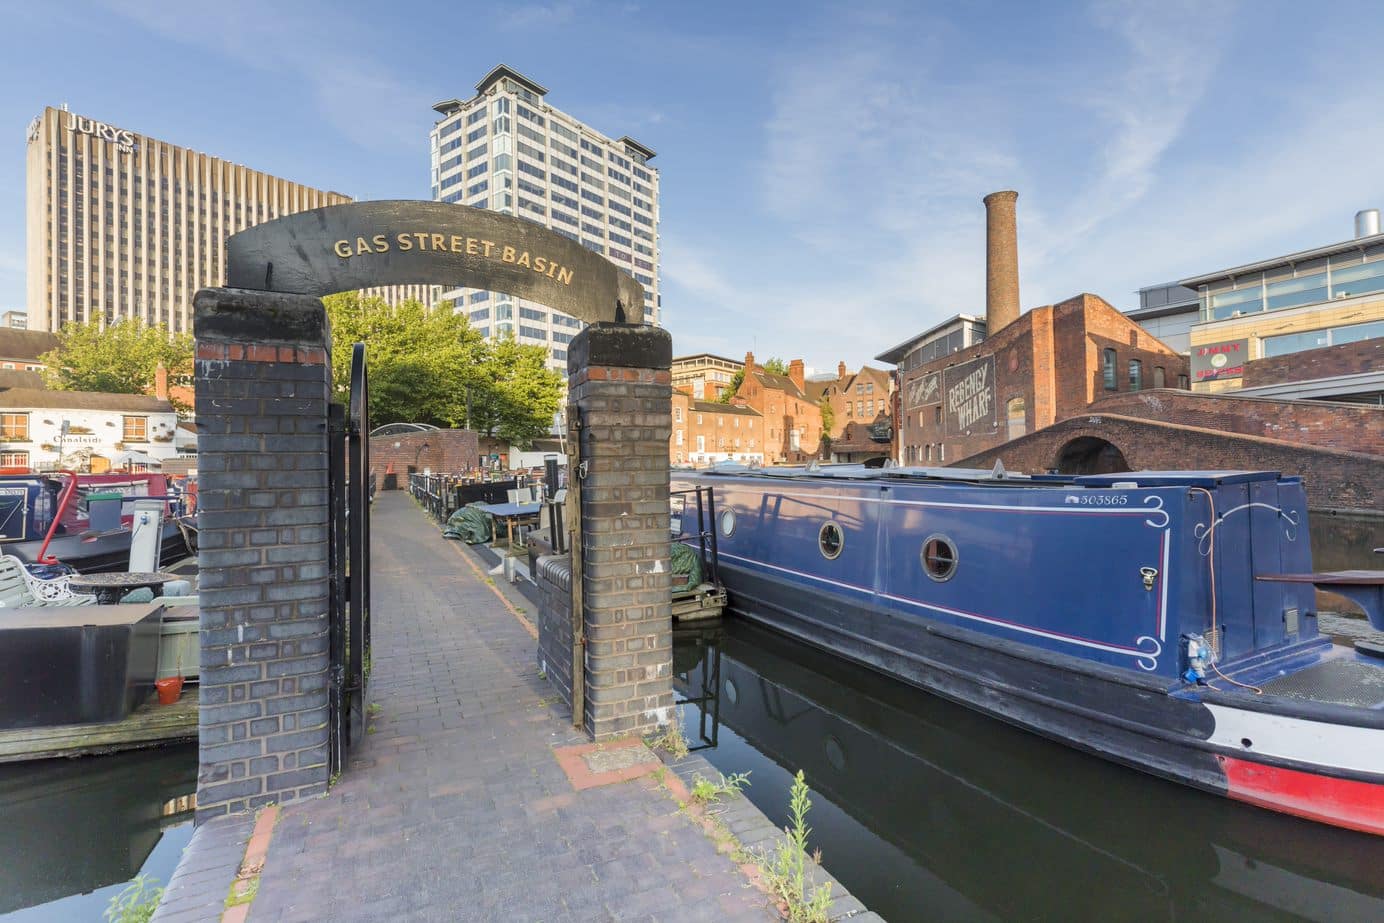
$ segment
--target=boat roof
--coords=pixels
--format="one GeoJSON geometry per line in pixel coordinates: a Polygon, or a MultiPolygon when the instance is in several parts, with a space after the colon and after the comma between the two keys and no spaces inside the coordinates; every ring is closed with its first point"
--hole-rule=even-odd
{"type": "Polygon", "coordinates": [[[1227,471],[1144,471],[1086,475],[1070,474],[1028,475],[1008,472],[999,464],[993,469],[910,466],[879,468],[856,464],[840,464],[755,468],[733,463],[723,463],[697,472],[703,474],[791,479],[821,479],[871,481],[887,480],[1009,483],[1018,486],[1044,486],[1067,485],[1101,488],[1124,486],[1150,487],[1187,486],[1208,486],[1280,479],[1282,475],[1275,471],[1231,470],[1227,471]]]}

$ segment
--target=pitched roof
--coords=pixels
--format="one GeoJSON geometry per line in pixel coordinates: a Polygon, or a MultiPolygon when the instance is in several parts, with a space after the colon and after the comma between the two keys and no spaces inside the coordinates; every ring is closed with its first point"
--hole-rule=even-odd
{"type": "Polygon", "coordinates": [[[747,406],[732,404],[723,404],[719,402],[696,400],[691,403],[694,411],[705,413],[727,413],[752,416],[760,416],[759,412],[747,406]]]}
{"type": "Polygon", "coordinates": [[[785,375],[780,375],[768,372],[757,366],[753,373],[765,387],[783,391],[788,394],[806,400],[807,396],[792,379],[785,375]]]}
{"type": "Polygon", "coordinates": [[[9,369],[0,369],[0,390],[6,390],[14,388],[42,389],[45,387],[42,378],[39,373],[25,370],[9,369]]]}
{"type": "Polygon", "coordinates": [[[60,339],[53,333],[9,328],[0,328],[0,358],[35,361],[43,354],[57,347],[60,339]]]}
{"type": "Polygon", "coordinates": [[[48,409],[99,410],[152,413],[174,413],[174,408],[170,402],[146,395],[52,390],[24,388],[12,388],[0,392],[0,407],[15,409],[37,408],[48,409]]]}

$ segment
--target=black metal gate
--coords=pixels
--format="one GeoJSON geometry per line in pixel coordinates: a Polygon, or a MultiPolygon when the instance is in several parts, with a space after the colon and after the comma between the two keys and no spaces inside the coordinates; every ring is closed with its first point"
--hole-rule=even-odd
{"type": "Polygon", "coordinates": [[[330,663],[329,718],[329,770],[334,775],[344,767],[346,750],[361,739],[365,726],[367,683],[371,667],[369,506],[374,492],[370,471],[367,379],[365,345],[359,342],[353,346],[348,406],[329,403],[328,424],[329,448],[329,544],[330,548],[329,639],[330,663]]]}

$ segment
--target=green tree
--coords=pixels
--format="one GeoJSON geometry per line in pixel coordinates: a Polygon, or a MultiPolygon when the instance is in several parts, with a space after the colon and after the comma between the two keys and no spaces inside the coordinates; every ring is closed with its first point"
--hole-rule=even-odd
{"type": "Polygon", "coordinates": [[[351,351],[355,342],[366,342],[369,379],[370,419],[372,426],[392,422],[421,422],[447,427],[463,425],[465,417],[465,393],[474,369],[483,359],[487,348],[479,332],[471,328],[464,315],[455,313],[448,302],[430,310],[411,298],[393,307],[379,297],[362,297],[359,293],[349,292],[324,298],[332,328],[334,397],[342,403],[349,398],[351,351]]]}
{"type": "Polygon", "coordinates": [[[537,345],[519,345],[511,336],[489,344],[448,302],[429,310],[416,300],[406,300],[393,309],[381,298],[363,298],[354,292],[324,298],[332,326],[334,391],[337,400],[345,401],[349,394],[350,361],[353,343],[366,342],[370,389],[370,417],[372,426],[393,422],[423,422],[445,427],[462,426],[524,446],[549,431],[560,402],[562,376],[546,368],[548,351],[537,345]]]}
{"type": "Polygon", "coordinates": [[[57,390],[88,391],[137,394],[152,393],[155,387],[157,369],[161,363],[169,372],[169,384],[187,384],[192,378],[193,338],[187,334],[173,334],[163,325],[147,326],[140,320],[130,319],[103,326],[99,321],[67,324],[58,332],[59,346],[39,358],[47,366],[43,374],[46,385],[57,390]]]}
{"type": "Polygon", "coordinates": [[[471,389],[471,429],[487,436],[497,437],[526,449],[535,439],[548,433],[559,408],[563,376],[547,367],[547,349],[534,345],[521,345],[510,335],[488,344],[488,354],[476,372],[471,389]]]}

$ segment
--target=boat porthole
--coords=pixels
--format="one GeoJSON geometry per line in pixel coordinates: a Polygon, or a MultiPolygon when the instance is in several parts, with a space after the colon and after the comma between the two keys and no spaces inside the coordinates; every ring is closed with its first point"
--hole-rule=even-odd
{"type": "Polygon", "coordinates": [[[736,523],[734,510],[728,508],[721,511],[718,517],[719,523],[719,529],[722,536],[729,537],[734,533],[736,523]]]}
{"type": "Polygon", "coordinates": [[[844,772],[846,768],[846,757],[840,741],[834,736],[828,736],[824,743],[825,755],[830,765],[838,771],[844,772]]]}
{"type": "Polygon", "coordinates": [[[1241,743],[1242,747],[1248,750],[1252,748],[1253,744],[1251,739],[1247,738],[1242,738],[1241,743]]]}
{"type": "Polygon", "coordinates": [[[844,535],[839,525],[829,521],[822,526],[819,532],[819,548],[823,556],[829,560],[837,558],[841,553],[844,543],[844,535]]]}
{"type": "Polygon", "coordinates": [[[920,555],[920,559],[924,572],[935,581],[942,582],[950,579],[955,573],[958,555],[955,545],[947,536],[935,534],[925,538],[920,555]]]}
{"type": "Polygon", "coordinates": [[[735,684],[732,680],[725,680],[725,694],[729,703],[733,705],[737,704],[738,698],[738,690],[735,684]]]}

